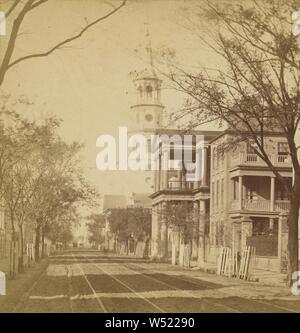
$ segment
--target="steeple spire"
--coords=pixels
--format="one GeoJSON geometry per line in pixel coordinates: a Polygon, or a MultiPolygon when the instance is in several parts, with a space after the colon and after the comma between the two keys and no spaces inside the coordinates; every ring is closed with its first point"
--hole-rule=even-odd
{"type": "Polygon", "coordinates": [[[149,23],[147,22],[145,22],[146,30],[146,43],[147,59],[148,57],[147,62],[149,62],[150,69],[153,75],[156,76],[156,73],[154,67],[153,57],[153,53],[151,41],[151,37],[149,29],[149,23]]]}

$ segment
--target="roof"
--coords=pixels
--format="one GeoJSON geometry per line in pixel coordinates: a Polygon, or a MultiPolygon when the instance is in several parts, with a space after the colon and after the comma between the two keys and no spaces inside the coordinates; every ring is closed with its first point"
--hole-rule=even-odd
{"type": "Polygon", "coordinates": [[[154,80],[161,81],[161,79],[159,79],[153,67],[149,68],[145,68],[141,70],[136,70],[132,72],[132,73],[134,80],[145,80],[150,79],[154,80]]]}
{"type": "Polygon", "coordinates": [[[205,140],[207,140],[209,141],[223,133],[223,131],[196,130],[182,129],[169,129],[166,128],[162,129],[157,129],[155,130],[155,134],[160,135],[176,135],[176,134],[181,136],[186,135],[203,135],[205,140]]]}
{"type": "MultiPolygon", "coordinates": [[[[223,136],[227,134],[228,135],[237,135],[237,131],[231,128],[229,128],[221,132],[218,133],[220,134],[216,136],[211,139],[210,142],[211,143],[215,142],[217,140],[223,136]]],[[[283,132],[268,131],[264,131],[264,136],[267,137],[283,137],[285,136],[283,132]]],[[[248,131],[244,131],[245,134],[250,133],[248,134],[252,134],[248,131]]],[[[256,134],[260,134],[261,133],[257,131],[256,134]]]]}

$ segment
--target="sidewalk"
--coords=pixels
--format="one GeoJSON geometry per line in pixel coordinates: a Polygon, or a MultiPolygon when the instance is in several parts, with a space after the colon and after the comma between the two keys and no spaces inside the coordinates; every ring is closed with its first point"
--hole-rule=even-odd
{"type": "Polygon", "coordinates": [[[182,267],[164,263],[156,263],[152,263],[151,266],[157,271],[162,270],[167,271],[170,276],[184,276],[187,278],[191,278],[212,283],[218,284],[222,287],[216,289],[196,290],[193,291],[194,295],[211,298],[237,297],[241,298],[261,300],[277,300],[279,299],[289,301],[300,301],[300,296],[293,296],[290,288],[283,284],[275,285],[254,281],[250,281],[234,278],[229,278],[225,276],[216,275],[195,267],[194,268],[182,267]]]}
{"type": "MultiPolygon", "coordinates": [[[[263,285],[275,286],[284,287],[286,286],[286,274],[275,272],[270,271],[256,268],[253,273],[250,282],[257,282],[263,285]]],[[[197,270],[208,273],[217,275],[216,274],[217,272],[217,268],[216,264],[205,262],[202,267],[197,267],[197,262],[193,261],[192,263],[191,261],[191,269],[194,270],[198,271],[197,270]]]]}
{"type": "Polygon", "coordinates": [[[27,269],[25,273],[20,273],[15,279],[11,279],[7,278],[6,281],[6,296],[0,296],[0,312],[13,312],[15,308],[19,303],[27,294],[30,289],[34,284],[42,275],[48,265],[48,259],[44,259],[38,263],[33,265],[28,269],[27,269]]]}

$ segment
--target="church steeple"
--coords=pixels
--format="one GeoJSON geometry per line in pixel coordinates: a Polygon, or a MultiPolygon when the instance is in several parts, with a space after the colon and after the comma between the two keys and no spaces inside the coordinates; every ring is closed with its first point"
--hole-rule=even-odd
{"type": "Polygon", "coordinates": [[[148,62],[148,66],[144,69],[140,71],[135,72],[135,76],[133,82],[135,87],[136,97],[136,102],[131,108],[135,113],[135,119],[137,126],[140,131],[145,131],[154,130],[162,126],[162,112],[164,107],[161,102],[161,88],[162,80],[158,78],[154,68],[151,41],[149,32],[148,30],[146,35],[147,41],[147,47],[146,47],[148,62]]]}

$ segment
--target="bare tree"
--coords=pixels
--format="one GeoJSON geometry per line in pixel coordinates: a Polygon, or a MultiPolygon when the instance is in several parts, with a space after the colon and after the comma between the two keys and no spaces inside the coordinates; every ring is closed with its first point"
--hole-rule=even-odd
{"type": "MultiPolygon", "coordinates": [[[[47,13],[46,5],[49,0],[28,0],[24,1],[18,0],[14,0],[6,11],[5,14],[7,20],[10,16],[14,16],[13,21],[12,28],[9,36],[8,41],[0,67],[0,86],[2,86],[5,77],[7,73],[13,66],[30,59],[45,57],[58,50],[77,39],[81,38],[83,34],[93,27],[111,16],[117,12],[123,7],[125,6],[127,0],[123,0],[116,6],[111,3],[110,6],[110,10],[104,15],[88,23],[77,33],[58,42],[47,50],[30,54],[14,59],[13,58],[14,51],[17,44],[17,40],[22,28],[22,24],[27,16],[29,16],[32,11],[45,6],[44,10],[45,20],[47,13]]],[[[106,5],[110,3],[104,2],[102,3],[106,5]]]]}
{"type": "Polygon", "coordinates": [[[189,114],[193,114],[192,127],[213,120],[228,125],[237,141],[246,141],[272,171],[279,182],[284,186],[288,193],[291,205],[288,217],[288,271],[291,282],[291,273],[298,270],[298,223],[300,199],[300,167],[295,138],[300,119],[300,75],[297,54],[300,50],[298,38],[292,32],[291,13],[300,6],[300,2],[291,0],[285,1],[276,0],[258,1],[253,0],[244,4],[208,2],[198,10],[196,20],[188,19],[188,26],[200,39],[199,47],[207,47],[216,55],[217,65],[213,68],[208,68],[204,66],[192,71],[188,71],[176,65],[172,70],[170,77],[177,88],[188,95],[189,114]],[[286,138],[294,172],[294,180],[293,185],[280,174],[268,152],[268,144],[266,138],[275,133],[280,134],[286,138]],[[199,21],[209,23],[209,31],[199,25],[199,21]]]}

